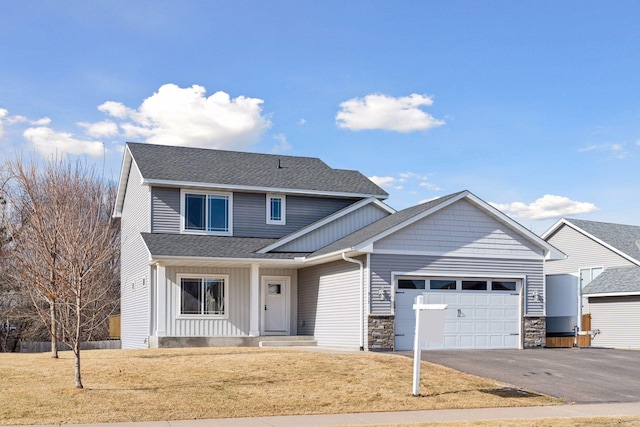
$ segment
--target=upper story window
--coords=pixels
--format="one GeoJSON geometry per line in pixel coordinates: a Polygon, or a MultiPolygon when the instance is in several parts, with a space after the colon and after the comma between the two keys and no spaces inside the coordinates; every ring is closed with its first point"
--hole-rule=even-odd
{"type": "Polygon", "coordinates": [[[189,232],[218,235],[232,235],[232,195],[229,193],[215,193],[201,192],[189,190],[182,190],[182,208],[183,230],[189,232]]]}
{"type": "Polygon", "coordinates": [[[583,288],[600,275],[604,271],[604,267],[593,267],[591,268],[586,268],[580,269],[580,279],[581,287],[583,288]]]}
{"type": "Polygon", "coordinates": [[[278,224],[282,225],[286,224],[286,200],[284,195],[280,195],[268,194],[266,198],[266,224],[278,224]]]}

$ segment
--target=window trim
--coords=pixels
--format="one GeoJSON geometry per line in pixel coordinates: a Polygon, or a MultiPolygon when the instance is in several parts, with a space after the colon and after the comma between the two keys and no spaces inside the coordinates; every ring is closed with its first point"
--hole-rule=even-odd
{"type": "Polygon", "coordinates": [[[179,273],[176,274],[176,275],[176,285],[178,294],[176,311],[177,315],[177,319],[229,319],[229,276],[221,274],[179,273]],[[224,314],[182,314],[182,279],[198,279],[204,281],[204,279],[220,279],[224,281],[223,294],[224,292],[224,314]]]}
{"type": "Polygon", "coordinates": [[[266,195],[266,224],[277,225],[286,225],[286,195],[281,194],[270,193],[266,195]],[[272,199],[281,199],[281,212],[280,219],[276,220],[272,219],[271,210],[271,203],[272,199]]]}
{"type": "MultiPolygon", "coordinates": [[[[207,191],[182,188],[180,194],[180,227],[181,233],[188,234],[223,236],[233,236],[233,193],[225,192],[207,191]],[[212,196],[218,196],[227,197],[228,208],[227,211],[228,220],[227,227],[227,231],[190,230],[186,228],[186,196],[189,194],[212,196]]],[[[205,221],[208,221],[208,203],[205,203],[205,221]]]]}

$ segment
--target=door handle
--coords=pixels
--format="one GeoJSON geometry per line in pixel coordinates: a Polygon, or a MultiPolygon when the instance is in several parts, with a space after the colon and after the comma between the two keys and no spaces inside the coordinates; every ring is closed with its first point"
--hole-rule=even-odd
{"type": "Polygon", "coordinates": [[[267,310],[267,306],[265,303],[264,310],[266,311],[267,310]]]}
{"type": "Polygon", "coordinates": [[[461,309],[457,309],[457,317],[463,317],[463,315],[461,309]]]}

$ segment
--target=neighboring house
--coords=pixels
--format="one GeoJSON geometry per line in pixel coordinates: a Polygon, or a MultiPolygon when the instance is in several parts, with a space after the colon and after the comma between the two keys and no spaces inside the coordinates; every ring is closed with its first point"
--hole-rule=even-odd
{"type": "Polygon", "coordinates": [[[122,220],[122,348],[223,345],[254,345],[273,336],[308,336],[322,346],[369,349],[410,349],[412,345],[414,296],[424,293],[428,303],[449,303],[444,348],[514,348],[543,346],[545,336],[544,307],[544,261],[564,257],[554,247],[466,190],[397,212],[382,202],[388,194],[358,172],[334,169],[317,159],[311,158],[129,143],[126,147],[114,215],[122,220]]]}
{"type": "Polygon", "coordinates": [[[591,313],[591,331],[600,330],[592,342],[592,346],[623,348],[640,348],[640,226],[625,225],[572,219],[561,219],[542,235],[545,240],[568,255],[568,259],[549,262],[546,267],[548,303],[547,308],[547,327],[550,332],[570,332],[575,325],[582,329],[581,320],[583,314],[591,313]]]}

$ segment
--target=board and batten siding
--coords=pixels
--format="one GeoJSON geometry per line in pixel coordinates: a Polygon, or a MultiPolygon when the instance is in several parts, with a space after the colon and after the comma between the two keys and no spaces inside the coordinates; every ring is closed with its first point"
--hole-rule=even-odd
{"type": "Polygon", "coordinates": [[[542,298],[533,298],[534,291],[543,296],[544,278],[543,260],[484,258],[474,258],[440,256],[402,255],[376,254],[370,255],[370,279],[371,295],[388,295],[384,299],[371,297],[370,310],[372,314],[391,314],[394,310],[392,298],[393,292],[392,273],[406,273],[410,275],[445,277],[477,277],[490,279],[495,277],[502,278],[526,278],[525,287],[525,314],[532,315],[544,315],[544,304],[542,298]]]}
{"type": "Polygon", "coordinates": [[[517,232],[482,211],[466,200],[461,200],[456,203],[446,207],[413,224],[406,227],[375,243],[375,250],[392,250],[425,252],[464,256],[466,255],[499,257],[543,257],[543,250],[517,232]]]}
{"type": "Polygon", "coordinates": [[[123,205],[121,219],[121,336],[123,349],[148,347],[148,338],[150,334],[150,268],[148,264],[149,254],[140,233],[150,231],[150,192],[149,187],[141,185],[141,176],[137,167],[133,162],[127,182],[126,194],[123,205]]]}
{"type": "Polygon", "coordinates": [[[577,274],[581,268],[596,267],[611,267],[634,266],[631,262],[597,242],[572,228],[564,224],[560,229],[546,239],[546,241],[568,255],[567,259],[561,260],[554,260],[546,263],[546,274],[577,274]]]}
{"type": "Polygon", "coordinates": [[[282,225],[266,224],[266,193],[244,193],[236,192],[234,196],[233,222],[234,236],[239,237],[280,238],[331,214],[353,203],[354,199],[312,197],[287,195],[285,203],[286,209],[286,224],[282,225]]]}
{"type": "Polygon", "coordinates": [[[591,315],[591,330],[600,330],[600,333],[592,339],[592,346],[599,347],[640,349],[640,296],[626,296],[622,297],[589,297],[589,308],[591,315]]]}
{"type": "Polygon", "coordinates": [[[337,261],[332,263],[301,269],[298,273],[298,335],[313,335],[319,346],[350,348],[358,349],[360,341],[360,310],[359,306],[360,296],[360,267],[356,264],[343,261],[337,261]]]}
{"type": "MultiPolygon", "coordinates": [[[[195,267],[166,266],[166,300],[162,307],[165,311],[165,335],[173,337],[199,337],[248,336],[250,328],[250,268],[195,267]],[[192,316],[180,319],[180,286],[177,280],[178,275],[192,275],[197,278],[201,275],[223,275],[228,276],[228,319],[199,318],[192,316]]],[[[297,275],[295,270],[281,269],[266,269],[260,271],[260,276],[286,276],[291,278],[291,296],[292,300],[298,299],[295,293],[297,289],[297,275]]]]}
{"type": "Polygon", "coordinates": [[[160,187],[151,187],[152,207],[151,218],[152,216],[151,232],[156,233],[180,233],[180,189],[176,188],[160,187]]]}
{"type": "Polygon", "coordinates": [[[313,252],[378,220],[389,215],[389,213],[375,205],[369,204],[357,210],[341,217],[288,243],[277,248],[278,252],[313,252]]]}

